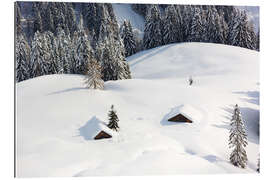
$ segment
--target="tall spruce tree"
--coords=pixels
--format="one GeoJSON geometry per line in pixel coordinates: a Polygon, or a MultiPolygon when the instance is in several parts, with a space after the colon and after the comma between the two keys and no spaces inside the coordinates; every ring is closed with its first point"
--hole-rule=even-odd
{"type": "Polygon", "coordinates": [[[183,23],[183,19],[184,13],[183,14],[184,8],[184,6],[180,5],[175,5],[175,9],[177,14],[178,24],[178,42],[183,42],[184,40],[184,31],[185,31],[183,23]]]}
{"type": "Polygon", "coordinates": [[[143,40],[145,49],[148,49],[160,46],[163,42],[162,33],[161,29],[162,29],[161,17],[159,7],[156,5],[151,5],[151,7],[149,9],[147,14],[143,40]]]}
{"type": "Polygon", "coordinates": [[[75,52],[74,51],[75,58],[74,56],[73,71],[76,73],[81,74],[85,74],[87,71],[87,66],[89,62],[88,61],[94,57],[94,53],[87,35],[83,27],[82,17],[81,16],[80,25],[77,33],[76,31],[74,36],[73,43],[73,44],[75,52]]]}
{"type": "Polygon", "coordinates": [[[114,105],[112,105],[108,115],[109,117],[109,122],[107,126],[111,129],[116,130],[114,131],[118,131],[119,129],[118,123],[119,121],[118,117],[115,110],[114,109],[114,105]]]}
{"type": "Polygon", "coordinates": [[[20,34],[17,36],[16,43],[16,81],[19,82],[28,79],[30,76],[29,68],[30,48],[27,42],[22,34],[20,34]]]}
{"type": "Polygon", "coordinates": [[[244,149],[247,145],[247,136],[245,131],[244,124],[238,105],[236,103],[230,125],[231,126],[229,140],[229,147],[234,149],[232,151],[232,152],[230,155],[230,162],[235,166],[242,167],[240,168],[245,168],[247,163],[247,155],[245,149],[244,149]]]}
{"type": "Polygon", "coordinates": [[[207,6],[206,15],[206,24],[204,24],[204,25],[206,29],[206,37],[205,41],[208,42],[215,42],[216,36],[216,20],[217,12],[214,8],[213,6],[207,6]]]}
{"type": "Polygon", "coordinates": [[[202,42],[203,40],[203,36],[205,31],[202,20],[202,13],[200,8],[199,7],[195,7],[194,12],[194,17],[193,15],[192,22],[190,28],[190,32],[188,36],[188,38],[187,40],[191,42],[202,42]]]}
{"type": "Polygon", "coordinates": [[[234,17],[232,21],[230,22],[229,27],[229,31],[228,42],[230,45],[237,46],[250,49],[255,49],[254,45],[254,43],[255,45],[253,36],[252,28],[250,28],[250,25],[248,21],[247,15],[245,11],[242,11],[236,10],[233,15],[234,17]]]}
{"type": "Polygon", "coordinates": [[[48,74],[57,74],[58,72],[58,62],[60,61],[60,57],[58,49],[57,40],[57,39],[52,32],[48,31],[44,32],[45,43],[46,43],[48,48],[49,54],[49,58],[47,64],[48,62],[48,74]]]}
{"type": "Polygon", "coordinates": [[[59,54],[58,65],[58,73],[70,73],[70,67],[71,61],[70,63],[71,57],[70,59],[71,53],[70,55],[71,51],[70,47],[71,43],[70,36],[65,34],[65,31],[59,26],[57,29],[57,49],[59,54]]]}
{"type": "Polygon", "coordinates": [[[109,37],[109,38],[104,39],[103,41],[99,43],[96,50],[97,56],[103,68],[102,75],[103,73],[103,80],[106,81],[111,80],[130,79],[131,77],[129,66],[125,59],[125,52],[124,48],[123,43],[120,38],[120,42],[113,39],[109,37]]]}
{"type": "Polygon", "coordinates": [[[166,7],[165,12],[165,16],[163,24],[164,24],[163,40],[164,44],[167,44],[177,42],[182,38],[180,36],[179,38],[180,21],[179,23],[178,15],[175,9],[174,5],[170,5],[166,7]]]}
{"type": "Polygon", "coordinates": [[[21,19],[22,17],[20,7],[18,2],[15,2],[15,22],[16,20],[15,25],[16,26],[15,29],[16,35],[18,35],[22,33],[23,29],[21,23],[21,19]]]}
{"type": "Polygon", "coordinates": [[[216,43],[220,43],[224,44],[226,41],[226,37],[223,36],[226,36],[226,32],[227,28],[225,22],[223,20],[223,16],[218,14],[217,10],[215,8],[214,10],[214,16],[215,14],[214,23],[215,23],[214,36],[213,42],[216,43]]]}
{"type": "Polygon", "coordinates": [[[38,10],[34,16],[34,20],[33,24],[34,22],[33,28],[33,32],[38,32],[36,31],[43,32],[43,26],[41,16],[39,11],[38,10]]]}
{"type": "Polygon", "coordinates": [[[182,14],[182,18],[183,22],[182,25],[183,37],[183,41],[188,41],[188,38],[190,31],[192,20],[193,14],[193,10],[194,8],[190,5],[184,5],[183,7],[182,14]]]}
{"type": "Polygon", "coordinates": [[[37,31],[34,36],[34,38],[32,42],[32,45],[30,57],[30,67],[31,71],[30,75],[31,77],[35,77],[48,74],[48,60],[50,56],[49,48],[48,48],[46,43],[45,42],[43,34],[38,31],[37,31]]]}
{"type": "Polygon", "coordinates": [[[127,57],[133,55],[135,52],[136,54],[136,49],[137,49],[135,40],[132,27],[130,21],[125,20],[123,23],[122,28],[121,37],[123,40],[124,45],[125,49],[125,56],[127,57]]]}
{"type": "Polygon", "coordinates": [[[102,79],[102,68],[99,62],[98,62],[94,59],[90,60],[89,61],[88,68],[85,80],[86,87],[90,89],[104,89],[104,81],[102,79]]]}

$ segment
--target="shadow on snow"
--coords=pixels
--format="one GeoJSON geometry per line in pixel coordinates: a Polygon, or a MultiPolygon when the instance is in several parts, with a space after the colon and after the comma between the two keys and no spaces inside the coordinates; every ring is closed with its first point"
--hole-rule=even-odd
{"type": "MultiPolygon", "coordinates": [[[[257,109],[255,109],[247,107],[240,107],[240,111],[242,115],[242,117],[244,121],[245,126],[247,135],[250,142],[257,144],[259,143],[259,129],[260,111],[257,109]]],[[[228,130],[230,130],[230,123],[233,113],[233,108],[229,108],[225,107],[227,108],[222,108],[223,112],[224,110],[226,114],[226,116],[223,115],[224,118],[228,120],[224,121],[222,121],[222,124],[216,124],[212,126],[219,128],[224,128],[228,130]]],[[[235,106],[230,106],[233,107],[235,106]]]]}
{"type": "Polygon", "coordinates": [[[75,91],[84,90],[88,88],[82,87],[77,87],[73,88],[70,88],[58,91],[46,94],[49,95],[54,95],[58,94],[71,92],[75,91]]]}

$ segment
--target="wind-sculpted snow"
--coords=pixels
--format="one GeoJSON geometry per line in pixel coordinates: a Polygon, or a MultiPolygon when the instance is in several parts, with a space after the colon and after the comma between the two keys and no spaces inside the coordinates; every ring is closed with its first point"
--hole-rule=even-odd
{"type": "Polygon", "coordinates": [[[84,75],[49,75],[27,80],[16,84],[17,98],[16,112],[17,132],[17,176],[22,177],[77,176],[139,175],[189,174],[208,173],[255,173],[259,150],[259,134],[258,130],[259,118],[259,56],[258,52],[236,47],[205,43],[183,43],[163,46],[138,53],[128,58],[133,79],[105,82],[104,90],[91,90],[84,87],[84,75]],[[229,155],[231,151],[228,146],[230,123],[233,108],[236,102],[239,106],[246,126],[248,137],[248,145],[246,149],[248,158],[248,164],[246,169],[234,167],[229,161],[229,155]],[[118,116],[120,131],[112,138],[95,141],[91,139],[87,129],[91,129],[88,122],[94,117],[98,117],[99,121],[108,124],[108,119],[107,115],[113,103],[118,116]],[[187,106],[184,110],[180,108],[179,112],[184,112],[194,118],[194,123],[169,123],[165,120],[174,108],[187,106]],[[195,83],[190,86],[188,80],[191,75],[195,83]]]}

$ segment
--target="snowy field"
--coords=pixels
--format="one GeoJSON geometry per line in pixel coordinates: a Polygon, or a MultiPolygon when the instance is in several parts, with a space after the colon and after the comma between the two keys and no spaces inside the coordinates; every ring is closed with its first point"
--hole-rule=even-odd
{"type": "Polygon", "coordinates": [[[24,81],[16,84],[17,99],[17,177],[79,176],[139,175],[149,175],[214,173],[255,173],[259,151],[258,123],[259,119],[259,56],[258,52],[236,47],[206,43],[180,43],[160,47],[140,52],[128,58],[133,79],[105,82],[105,90],[90,90],[85,88],[83,82],[84,77],[80,75],[48,75],[24,81]],[[229,125],[233,107],[238,102],[245,122],[248,135],[248,144],[247,148],[248,164],[246,169],[237,168],[230,164],[229,157],[231,151],[228,147],[229,125]],[[107,123],[107,114],[113,103],[119,118],[120,132],[111,139],[93,140],[89,137],[87,131],[92,129],[90,120],[95,116],[100,120],[107,123]],[[168,122],[167,118],[182,107],[186,107],[186,113],[195,118],[193,123],[178,123],[168,122]],[[192,86],[188,86],[188,79],[191,74],[195,82],[192,86]]]}

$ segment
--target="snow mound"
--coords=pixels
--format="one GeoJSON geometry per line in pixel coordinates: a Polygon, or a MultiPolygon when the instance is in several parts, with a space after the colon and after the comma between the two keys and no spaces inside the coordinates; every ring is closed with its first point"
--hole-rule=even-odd
{"type": "Polygon", "coordinates": [[[181,114],[192,121],[193,123],[197,123],[200,122],[203,117],[202,113],[199,110],[188,104],[183,104],[185,105],[181,105],[171,109],[170,113],[167,115],[167,119],[169,119],[179,114],[181,114]]]}
{"type": "Polygon", "coordinates": [[[107,125],[96,117],[97,116],[95,116],[91,118],[84,126],[79,129],[80,133],[80,135],[84,137],[85,140],[93,140],[97,134],[103,131],[107,133],[113,137],[117,134],[114,131],[107,127],[107,125]]]}

